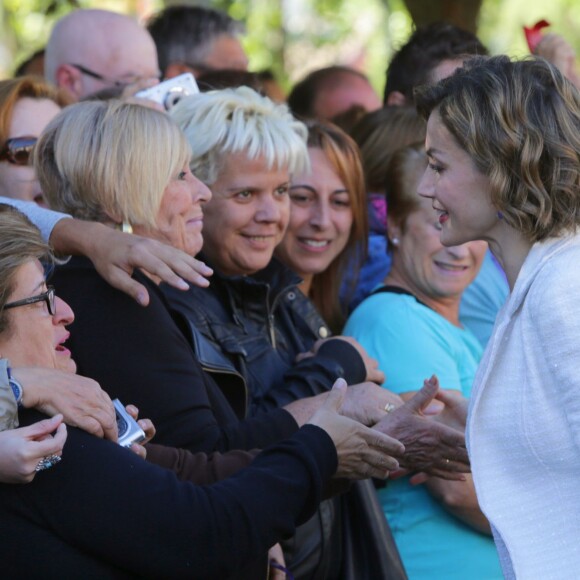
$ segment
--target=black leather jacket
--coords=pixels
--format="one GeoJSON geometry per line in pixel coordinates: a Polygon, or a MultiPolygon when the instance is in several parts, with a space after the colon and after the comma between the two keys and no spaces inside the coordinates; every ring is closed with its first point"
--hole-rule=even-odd
{"type": "MultiPolygon", "coordinates": [[[[162,284],[162,289],[173,309],[185,317],[223,356],[220,362],[222,372],[229,361],[229,369],[245,380],[248,391],[249,414],[280,407],[293,401],[321,393],[329,389],[337,378],[344,377],[350,385],[365,381],[366,371],[361,357],[353,346],[342,340],[330,340],[319,349],[316,355],[295,363],[297,354],[309,351],[318,339],[330,337],[330,331],[310,301],[297,287],[301,280],[296,274],[274,259],[267,268],[252,276],[225,277],[216,272],[212,277],[210,288],[191,287],[187,293],[162,284]]],[[[199,359],[206,358],[198,351],[199,359]]]]}

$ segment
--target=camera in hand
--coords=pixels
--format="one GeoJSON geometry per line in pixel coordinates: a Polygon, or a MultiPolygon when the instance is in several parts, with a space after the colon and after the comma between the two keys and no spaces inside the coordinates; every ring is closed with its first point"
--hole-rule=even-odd
{"type": "Polygon", "coordinates": [[[179,102],[183,97],[194,94],[199,93],[199,89],[195,80],[191,73],[185,73],[162,82],[153,87],[138,92],[134,95],[139,98],[143,98],[151,100],[163,106],[165,110],[169,110],[179,102]]]}
{"type": "Polygon", "coordinates": [[[129,447],[134,443],[139,443],[145,439],[145,433],[134,419],[128,414],[123,405],[118,399],[114,399],[113,402],[115,409],[118,432],[118,444],[124,447],[129,447]]]}

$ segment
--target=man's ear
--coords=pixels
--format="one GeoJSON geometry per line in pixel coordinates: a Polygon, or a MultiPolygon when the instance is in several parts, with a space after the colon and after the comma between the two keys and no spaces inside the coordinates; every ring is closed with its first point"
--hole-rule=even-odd
{"type": "Polygon", "coordinates": [[[405,106],[407,103],[405,96],[401,92],[397,91],[393,91],[388,94],[386,104],[388,106],[405,106]]]}
{"type": "Polygon", "coordinates": [[[57,68],[56,75],[56,83],[57,87],[61,88],[68,92],[75,100],[79,100],[82,93],[82,83],[81,72],[75,67],[69,64],[62,64],[57,68]]]}

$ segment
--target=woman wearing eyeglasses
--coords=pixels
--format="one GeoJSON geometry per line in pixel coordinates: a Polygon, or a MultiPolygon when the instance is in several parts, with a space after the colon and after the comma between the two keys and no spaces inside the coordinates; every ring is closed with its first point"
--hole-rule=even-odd
{"type": "Polygon", "coordinates": [[[42,206],[46,205],[32,166],[29,163],[29,156],[38,137],[47,124],[70,102],[69,98],[61,91],[46,83],[41,78],[27,76],[0,82],[0,196],[35,202],[42,206]]]}

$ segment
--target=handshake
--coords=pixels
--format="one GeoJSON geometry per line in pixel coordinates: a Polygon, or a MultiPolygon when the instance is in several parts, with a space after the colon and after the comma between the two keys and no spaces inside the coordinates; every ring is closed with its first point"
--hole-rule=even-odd
{"type": "Polygon", "coordinates": [[[327,396],[324,403],[308,422],[325,430],[332,439],[337,450],[338,466],[336,476],[350,479],[385,478],[404,467],[405,472],[415,472],[450,480],[464,480],[463,474],[470,471],[464,436],[467,405],[463,397],[439,390],[439,383],[435,376],[424,382],[423,388],[405,403],[397,396],[373,383],[364,383],[347,388],[345,380],[339,379],[327,396]],[[432,407],[437,407],[436,415],[432,407]]]}

